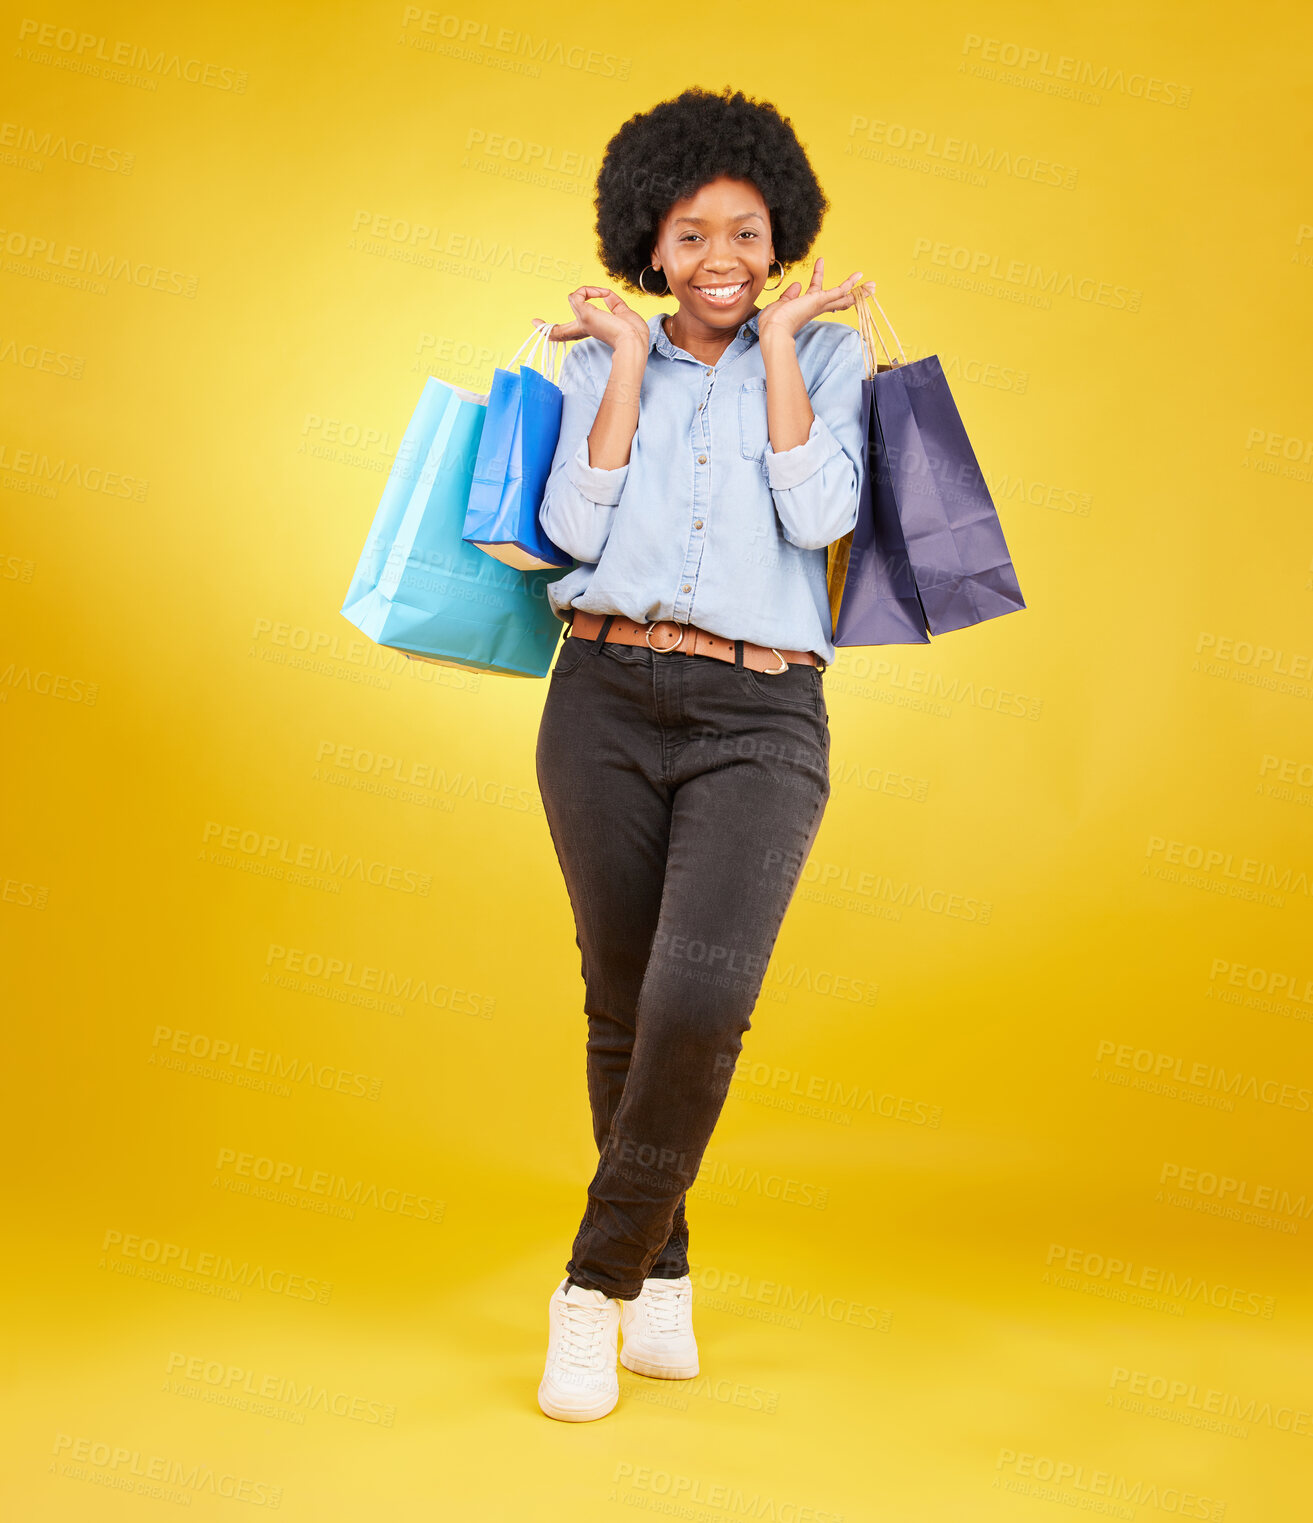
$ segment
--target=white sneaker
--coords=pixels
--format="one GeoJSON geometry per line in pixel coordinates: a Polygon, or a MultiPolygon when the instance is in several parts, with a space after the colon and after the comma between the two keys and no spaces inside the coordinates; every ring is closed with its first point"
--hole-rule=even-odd
{"type": "Polygon", "coordinates": [[[655,1378],[672,1379],[690,1379],[699,1373],[698,1351],[691,1320],[692,1287],[690,1276],[678,1278],[646,1278],[638,1299],[620,1302],[620,1317],[623,1339],[619,1362],[633,1372],[655,1378]]]}
{"type": "Polygon", "coordinates": [[[599,1291],[568,1284],[568,1275],[558,1286],[549,1303],[549,1342],[544,1373],[537,1392],[540,1409],[551,1418],[567,1421],[591,1421],[611,1413],[620,1398],[616,1356],[620,1312],[616,1300],[599,1291]]]}

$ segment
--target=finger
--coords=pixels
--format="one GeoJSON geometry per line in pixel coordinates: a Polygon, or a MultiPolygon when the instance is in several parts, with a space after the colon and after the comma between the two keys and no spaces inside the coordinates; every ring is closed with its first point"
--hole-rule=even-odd
{"type": "Polygon", "coordinates": [[[820,288],[823,284],[823,271],[824,261],[823,256],[818,258],[815,264],[811,285],[811,289],[820,288]]]}
{"type": "Polygon", "coordinates": [[[828,292],[824,293],[827,298],[835,301],[838,304],[825,310],[839,310],[856,304],[860,294],[859,290],[853,287],[854,276],[840,286],[833,288],[828,292]]]}
{"type": "Polygon", "coordinates": [[[862,272],[858,271],[838,286],[830,289],[836,293],[847,293],[851,291],[854,285],[860,278],[862,272]]]}

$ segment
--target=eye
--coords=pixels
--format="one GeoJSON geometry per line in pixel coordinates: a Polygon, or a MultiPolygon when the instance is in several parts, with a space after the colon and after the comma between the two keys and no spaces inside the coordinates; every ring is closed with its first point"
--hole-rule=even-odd
{"type": "MultiPolygon", "coordinates": [[[[744,228],[737,236],[741,237],[746,236],[755,241],[759,240],[760,235],[756,230],[744,228]]],[[[691,241],[701,236],[693,232],[689,232],[680,236],[677,241],[682,242],[691,241]]]]}

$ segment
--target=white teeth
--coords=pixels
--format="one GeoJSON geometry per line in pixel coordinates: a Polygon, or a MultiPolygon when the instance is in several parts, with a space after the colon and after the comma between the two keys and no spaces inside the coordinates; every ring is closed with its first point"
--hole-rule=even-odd
{"type": "Polygon", "coordinates": [[[722,298],[737,294],[743,288],[744,282],[737,285],[717,288],[699,288],[704,295],[714,298],[722,298]]]}

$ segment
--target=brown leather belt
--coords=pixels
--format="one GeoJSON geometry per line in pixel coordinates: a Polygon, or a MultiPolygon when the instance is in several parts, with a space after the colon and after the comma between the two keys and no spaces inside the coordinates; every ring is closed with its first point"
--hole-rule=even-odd
{"type": "MultiPolygon", "coordinates": [[[[689,655],[704,655],[731,662],[735,660],[735,641],[712,633],[697,626],[666,619],[643,624],[620,614],[604,615],[572,608],[570,638],[595,638],[607,618],[612,618],[606,641],[629,645],[643,645],[662,653],[678,652],[689,655]]],[[[743,665],[755,671],[773,675],[781,674],[791,664],[810,664],[825,670],[825,662],[813,651],[783,650],[743,640],[743,665]]]]}

